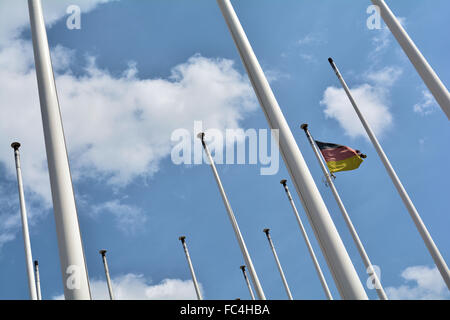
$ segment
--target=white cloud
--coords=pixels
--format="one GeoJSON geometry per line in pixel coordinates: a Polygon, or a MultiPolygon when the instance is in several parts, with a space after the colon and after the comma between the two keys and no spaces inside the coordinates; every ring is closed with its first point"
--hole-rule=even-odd
{"type": "Polygon", "coordinates": [[[138,176],[150,176],[158,170],[159,162],[171,152],[170,136],[174,130],[180,128],[193,129],[194,120],[202,120],[205,127],[223,128],[237,128],[241,119],[256,107],[254,96],[250,86],[244,77],[234,69],[232,61],[223,59],[209,59],[196,55],[183,64],[177,66],[173,69],[170,79],[140,79],[135,76],[135,67],[126,71],[123,78],[115,78],[105,71],[97,69],[95,65],[88,66],[88,76],[78,79],[69,74],[57,77],[58,87],[68,144],[72,153],[77,155],[73,160],[73,166],[79,176],[103,176],[108,183],[115,185],[126,185],[138,176]]]}
{"type": "MultiPolygon", "coordinates": [[[[388,66],[378,70],[372,67],[367,71],[362,74],[365,82],[350,89],[351,93],[357,104],[361,112],[378,138],[382,137],[385,132],[391,128],[393,124],[393,117],[389,107],[389,97],[392,86],[396,83],[403,73],[401,68],[394,66],[388,66]]],[[[348,136],[355,138],[361,136],[369,139],[347,96],[343,89],[330,86],[325,91],[321,104],[325,107],[324,111],[326,118],[332,118],[338,121],[338,122],[348,136]]],[[[371,30],[377,34],[372,38],[373,48],[369,56],[377,64],[382,52],[390,45],[392,37],[391,32],[384,23],[380,30],[371,30]]],[[[406,18],[397,18],[404,27],[406,18]]]]}
{"type": "Polygon", "coordinates": [[[20,219],[19,213],[18,211],[14,211],[15,214],[7,213],[2,213],[0,214],[0,218],[2,222],[0,225],[0,248],[1,248],[7,243],[15,239],[17,231],[18,231],[20,224],[20,219]]]}
{"type": "Polygon", "coordinates": [[[92,206],[92,215],[97,216],[101,214],[108,213],[112,214],[117,225],[119,229],[120,229],[126,233],[133,233],[137,230],[142,228],[144,224],[147,220],[147,217],[141,208],[131,205],[125,204],[118,200],[114,200],[99,204],[92,206]]]}
{"type": "MultiPolygon", "coordinates": [[[[173,67],[170,78],[165,79],[157,78],[143,79],[138,77],[138,66],[132,61],[121,76],[113,76],[108,71],[98,68],[93,57],[89,57],[83,76],[75,76],[70,69],[75,57],[73,50],[57,45],[52,51],[56,81],[72,171],[75,181],[90,179],[106,182],[110,187],[119,188],[125,186],[138,177],[149,178],[159,170],[159,163],[171,152],[171,131],[180,128],[193,129],[194,120],[202,120],[205,128],[239,128],[240,121],[257,107],[256,99],[247,78],[235,69],[231,60],[218,58],[214,59],[195,55],[183,63],[173,67]]],[[[23,176],[28,200],[39,199],[46,209],[51,207],[50,189],[32,47],[31,42],[13,37],[28,24],[28,12],[23,0],[0,2],[0,30],[6,26],[10,33],[0,34],[0,100],[2,104],[0,111],[0,135],[7,144],[16,141],[22,142],[21,155],[23,176]],[[11,20],[6,12],[17,18],[11,20]]],[[[65,15],[67,3],[80,5],[84,13],[107,0],[84,1],[43,1],[47,22],[53,23],[65,15]]],[[[15,170],[12,149],[3,146],[0,150],[0,163],[5,166],[6,180],[15,181],[15,170]]],[[[109,210],[119,222],[132,216],[142,218],[136,211],[128,210],[129,216],[120,216],[110,205],[109,210]]],[[[16,199],[15,187],[2,194],[3,198],[16,199]]],[[[0,220],[0,233],[3,234],[5,220],[0,220]]],[[[11,238],[8,234],[3,235],[3,239],[11,238]]]]}
{"type": "MultiPolygon", "coordinates": [[[[391,43],[391,41],[393,37],[390,30],[389,29],[386,24],[383,24],[382,28],[378,30],[373,30],[370,32],[375,32],[376,34],[372,39],[372,44],[374,45],[374,49],[372,53],[372,57],[373,57],[377,54],[382,52],[387,48],[388,48],[391,43]]],[[[397,17],[397,18],[401,25],[405,28],[406,22],[406,18],[402,17],[397,17]]]]}
{"type": "Polygon", "coordinates": [[[311,54],[301,53],[300,56],[305,62],[313,63],[317,63],[318,62],[314,55],[311,54]]]}
{"type": "Polygon", "coordinates": [[[437,268],[438,267],[431,268],[427,266],[414,266],[406,268],[401,274],[401,277],[408,283],[397,287],[386,287],[386,293],[390,299],[401,300],[427,300],[450,299],[450,293],[437,268]]]}
{"type": "MultiPolygon", "coordinates": [[[[114,295],[117,300],[197,300],[194,286],[192,280],[169,279],[165,279],[158,284],[153,285],[142,275],[129,273],[112,279],[112,284],[114,295]]],[[[91,292],[93,300],[110,300],[106,281],[97,279],[90,281],[91,292]]],[[[64,295],[59,295],[52,298],[56,300],[64,300],[64,295]]],[[[204,292],[200,283],[200,289],[202,293],[204,292]]]]}
{"type": "MultiPolygon", "coordinates": [[[[4,244],[15,239],[17,232],[21,230],[21,217],[20,208],[17,190],[17,185],[15,182],[6,185],[0,185],[0,250],[4,244]]],[[[32,229],[34,225],[42,215],[38,213],[43,211],[42,200],[34,195],[26,192],[25,196],[27,200],[27,213],[30,229],[32,229]]]]}
{"type": "MultiPolygon", "coordinates": [[[[57,75],[56,79],[68,147],[75,178],[102,176],[109,184],[124,186],[139,176],[150,176],[157,171],[159,162],[170,153],[170,136],[172,131],[178,128],[192,129],[194,120],[202,120],[205,126],[221,129],[239,127],[239,122],[249,112],[255,109],[256,103],[253,92],[246,79],[234,69],[232,61],[223,59],[209,59],[197,55],[174,68],[170,79],[140,79],[135,76],[135,67],[131,66],[122,77],[115,78],[105,70],[98,69],[93,61],[87,68],[85,76],[77,78],[69,72],[57,75]]],[[[27,186],[50,202],[43,135],[35,74],[25,64],[29,63],[20,52],[20,47],[30,45],[22,42],[17,44],[17,50],[7,55],[14,55],[23,62],[11,69],[7,64],[1,64],[4,51],[0,51],[0,100],[5,102],[0,114],[0,134],[8,141],[19,140],[22,144],[21,152],[24,178],[27,186]]],[[[2,148],[0,159],[6,165],[11,179],[14,172],[11,149],[2,148]]]]}
{"type": "Polygon", "coordinates": [[[403,71],[400,67],[389,66],[377,71],[367,72],[365,76],[366,76],[367,80],[368,80],[378,86],[387,87],[391,87],[399,78],[402,75],[403,71]]]}
{"type": "Polygon", "coordinates": [[[424,152],[426,148],[426,144],[427,138],[421,138],[418,140],[419,146],[419,150],[422,152],[424,152]]]}
{"type": "Polygon", "coordinates": [[[64,72],[68,73],[73,62],[74,62],[75,54],[75,50],[69,49],[58,44],[51,51],[51,57],[52,61],[53,69],[55,73],[64,72]]]}
{"type": "MultiPolygon", "coordinates": [[[[393,119],[386,104],[385,92],[369,84],[364,84],[350,89],[355,100],[359,108],[375,133],[377,135],[381,135],[391,126],[393,119]]],[[[325,90],[321,105],[325,106],[324,112],[326,117],[336,119],[347,135],[354,138],[360,136],[368,138],[364,129],[345,92],[342,88],[329,87],[325,90]]]]}
{"type": "Polygon", "coordinates": [[[419,103],[415,104],[413,108],[414,112],[424,116],[427,115],[434,113],[435,111],[439,109],[437,104],[436,101],[432,95],[429,90],[425,89],[422,92],[422,99],[419,103]]]}
{"type": "Polygon", "coordinates": [[[302,52],[299,53],[299,57],[307,63],[316,63],[318,62],[315,56],[312,54],[304,51],[305,47],[317,46],[322,45],[327,43],[327,41],[323,33],[318,33],[314,32],[306,35],[297,41],[296,45],[302,48],[302,52]]]}
{"type": "Polygon", "coordinates": [[[270,83],[277,82],[275,81],[280,81],[284,79],[289,79],[291,78],[290,74],[286,73],[276,69],[270,69],[266,68],[264,72],[267,79],[270,83]]]}
{"type": "MultiPolygon", "coordinates": [[[[0,248],[6,243],[15,239],[16,232],[17,232],[20,226],[20,218],[19,205],[18,201],[15,202],[8,198],[4,197],[0,197],[0,248]]],[[[0,193],[4,191],[0,185],[0,193]]]]}
{"type": "Polygon", "coordinates": [[[297,41],[297,45],[301,46],[312,45],[321,45],[327,43],[327,42],[325,39],[323,34],[319,33],[309,33],[297,41]]]}
{"type": "MultiPolygon", "coordinates": [[[[366,83],[349,89],[358,107],[374,132],[378,137],[382,137],[385,133],[393,124],[393,118],[389,106],[389,97],[391,88],[400,77],[404,71],[400,68],[395,66],[390,66],[377,70],[372,69],[362,74],[366,83]]],[[[338,88],[331,86],[325,90],[321,104],[325,107],[324,111],[326,118],[331,118],[337,120],[340,125],[348,136],[355,138],[361,136],[368,139],[366,132],[343,88],[338,88]]]]}
{"type": "MultiPolygon", "coordinates": [[[[29,24],[28,1],[23,0],[19,1],[15,0],[2,0],[0,3],[0,48],[8,42],[17,38],[20,34],[29,24]]],[[[93,10],[100,4],[106,3],[115,0],[43,0],[42,3],[45,21],[49,27],[61,18],[65,16],[67,7],[71,5],[78,5],[81,9],[82,14],[93,10]]]]}
{"type": "Polygon", "coordinates": [[[390,31],[386,25],[384,25],[381,30],[377,31],[379,33],[371,39],[374,46],[374,53],[378,53],[382,51],[384,49],[388,47],[391,42],[390,35],[391,37],[391,35],[390,31]]]}

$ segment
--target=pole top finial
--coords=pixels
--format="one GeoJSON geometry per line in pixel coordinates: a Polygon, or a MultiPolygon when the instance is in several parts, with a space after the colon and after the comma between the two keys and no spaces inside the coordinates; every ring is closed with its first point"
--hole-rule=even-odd
{"type": "Polygon", "coordinates": [[[106,253],[108,251],[103,249],[98,252],[100,253],[103,257],[106,253]]]}
{"type": "Polygon", "coordinates": [[[186,238],[186,236],[180,236],[179,239],[180,241],[184,242],[186,238]]]}
{"type": "Polygon", "coordinates": [[[284,186],[286,186],[287,180],[285,179],[281,180],[280,183],[284,186]]]}
{"type": "Polygon", "coordinates": [[[201,132],[197,134],[197,138],[198,138],[203,141],[204,139],[205,133],[203,132],[201,132]]]}
{"type": "Polygon", "coordinates": [[[240,268],[242,271],[245,271],[246,267],[245,265],[241,265],[240,268]]]}
{"type": "Polygon", "coordinates": [[[305,123],[301,125],[300,128],[305,131],[308,129],[308,124],[305,123]]]}
{"type": "Polygon", "coordinates": [[[338,71],[333,59],[331,58],[332,57],[328,58],[328,60],[331,66],[336,73],[338,73],[338,71]]]}
{"type": "Polygon", "coordinates": [[[270,230],[269,228],[266,228],[262,231],[268,235],[270,230]]]}
{"type": "Polygon", "coordinates": [[[13,142],[11,145],[11,146],[14,150],[18,150],[21,145],[19,142],[13,142]]]}
{"type": "Polygon", "coordinates": [[[38,260],[35,260],[34,263],[35,266],[38,266],[38,260]]]}

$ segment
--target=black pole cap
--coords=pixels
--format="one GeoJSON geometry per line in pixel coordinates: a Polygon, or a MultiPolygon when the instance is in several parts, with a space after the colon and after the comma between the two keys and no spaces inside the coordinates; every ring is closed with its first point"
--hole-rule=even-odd
{"type": "Polygon", "coordinates": [[[197,137],[201,140],[203,141],[204,139],[205,133],[203,132],[199,132],[201,133],[198,133],[197,137]]]}
{"type": "Polygon", "coordinates": [[[240,269],[243,271],[245,271],[246,266],[245,265],[241,265],[243,266],[240,266],[240,269]]]}
{"type": "Polygon", "coordinates": [[[266,228],[262,231],[268,235],[270,230],[269,228],[266,228]]]}
{"type": "Polygon", "coordinates": [[[108,251],[103,249],[98,252],[100,253],[103,257],[106,253],[108,251]]]}
{"type": "Polygon", "coordinates": [[[35,260],[34,263],[35,266],[38,266],[38,260],[35,260]]]}
{"type": "Polygon", "coordinates": [[[308,124],[305,123],[301,125],[300,128],[305,131],[308,129],[308,124]]]}
{"type": "Polygon", "coordinates": [[[186,236],[180,236],[179,239],[180,241],[184,242],[186,238],[186,236]]]}
{"type": "Polygon", "coordinates": [[[328,60],[331,66],[335,72],[337,72],[337,68],[335,64],[333,59],[331,57],[329,58],[328,59],[328,60]]]}
{"type": "Polygon", "coordinates": [[[18,150],[21,145],[19,142],[13,142],[11,145],[11,146],[14,150],[18,150]]]}
{"type": "Polygon", "coordinates": [[[280,183],[284,186],[286,186],[287,180],[285,179],[281,180],[280,183]]]}

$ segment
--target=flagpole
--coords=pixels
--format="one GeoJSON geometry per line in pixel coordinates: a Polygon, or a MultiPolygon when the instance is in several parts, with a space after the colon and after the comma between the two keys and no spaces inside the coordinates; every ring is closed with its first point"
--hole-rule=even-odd
{"type": "Polygon", "coordinates": [[[309,220],[312,226],[323,253],[340,294],[343,299],[368,299],[367,295],[327,209],[308,168],[285,118],[281,110],[259,63],[235,12],[229,0],[217,0],[223,15],[250,79],[257,97],[264,112],[270,128],[279,132],[279,148],[285,163],[309,220]]]}
{"type": "Polygon", "coordinates": [[[31,300],[37,300],[37,293],[34,274],[30,239],[28,225],[27,217],[27,213],[24,194],[22,177],[20,161],[20,152],[19,154],[20,143],[16,142],[12,142],[11,146],[14,150],[15,161],[19,195],[21,214],[22,227],[24,244],[26,265],[27,271],[29,292],[31,300]]]}
{"type": "Polygon", "coordinates": [[[353,107],[365,129],[391,179],[411,217],[434,261],[448,288],[450,289],[450,273],[446,263],[428,231],[419,214],[388,159],[371,128],[360,111],[346,83],[333,60],[329,57],[329,61],[331,66],[335,72],[345,91],[353,107]]]}
{"type": "Polygon", "coordinates": [[[271,230],[267,228],[262,231],[266,234],[266,235],[271,249],[273,253],[276,263],[282,279],[286,292],[288,296],[289,300],[293,300],[293,298],[289,287],[282,268],[272,240],[269,231],[271,230]]]}
{"type": "Polygon", "coordinates": [[[248,278],[246,274],[245,267],[246,269],[245,265],[241,265],[243,266],[240,266],[241,271],[242,270],[244,278],[246,282],[247,286],[249,290],[250,295],[253,301],[254,299],[255,301],[255,297],[248,278]]]}
{"type": "Polygon", "coordinates": [[[301,129],[303,129],[310,144],[318,161],[329,186],[338,205],[345,221],[354,241],[365,266],[366,270],[373,279],[374,281],[374,286],[381,301],[382,300],[388,300],[387,296],[375,271],[371,262],[359,237],[355,228],[343,203],[333,182],[325,164],[324,163],[312,137],[308,129],[308,124],[302,124],[301,129]]]}
{"type": "Polygon", "coordinates": [[[41,2],[40,0],[28,0],[29,11],[36,69],[36,73],[39,93],[43,126],[54,211],[64,291],[65,299],[70,300],[87,300],[91,298],[86,264],[83,249],[68,159],[62,122],[51,60],[41,2]]]}
{"type": "Polygon", "coordinates": [[[110,299],[111,300],[115,300],[115,297],[113,293],[112,283],[111,282],[109,270],[107,262],[106,255],[107,250],[100,250],[99,253],[101,254],[105,272],[107,283],[110,299]]]}
{"type": "Polygon", "coordinates": [[[40,283],[39,267],[38,262],[36,259],[34,262],[36,281],[37,296],[37,300],[42,300],[41,290],[40,283]]]}
{"type": "Polygon", "coordinates": [[[186,243],[186,237],[184,236],[180,236],[179,239],[181,242],[186,256],[191,274],[195,289],[198,300],[203,300],[200,290],[198,282],[196,277],[191,259],[189,253],[186,243]]]}
{"type": "Polygon", "coordinates": [[[224,203],[230,220],[246,264],[249,270],[251,278],[257,294],[260,300],[266,300],[265,295],[262,288],[258,277],[252,261],[241,233],[234,214],[226,195],[215,165],[214,161],[211,156],[209,149],[206,144],[204,140],[204,133],[199,133],[198,137],[201,141],[206,154],[209,161],[216,181],[224,203]]]}
{"type": "Polygon", "coordinates": [[[287,180],[286,179],[279,181],[283,186],[294,213],[301,231],[314,265],[323,289],[328,300],[333,300],[332,295],[328,287],[327,283],[320,266],[315,254],[312,246],[296,207],[288,187],[287,186],[287,180]]]}
{"type": "Polygon", "coordinates": [[[450,96],[449,92],[438,76],[414,43],[393,13],[385,2],[384,0],[372,0],[372,3],[380,9],[380,13],[383,19],[405,53],[440,106],[450,121],[450,96]]]}

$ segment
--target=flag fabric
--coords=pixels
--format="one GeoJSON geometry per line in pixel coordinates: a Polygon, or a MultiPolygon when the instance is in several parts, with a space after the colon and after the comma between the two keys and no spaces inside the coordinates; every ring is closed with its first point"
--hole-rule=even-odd
{"type": "Polygon", "coordinates": [[[341,145],[329,143],[319,142],[321,141],[314,141],[320,150],[324,158],[331,173],[342,171],[347,171],[357,169],[363,161],[363,158],[366,158],[366,155],[362,154],[359,150],[355,150],[349,147],[341,145]]]}

